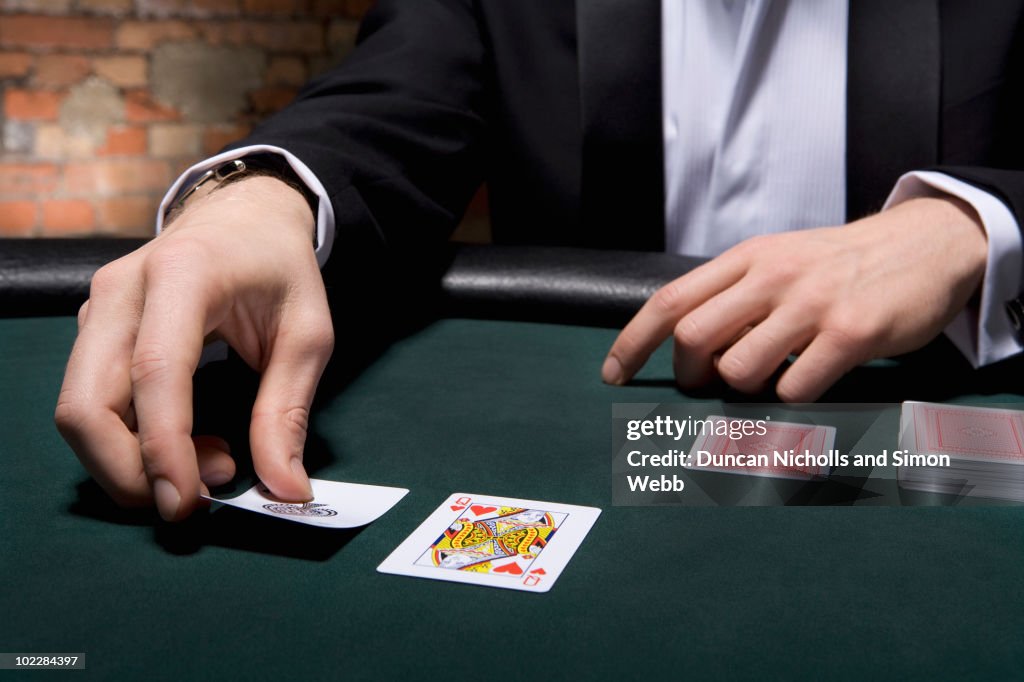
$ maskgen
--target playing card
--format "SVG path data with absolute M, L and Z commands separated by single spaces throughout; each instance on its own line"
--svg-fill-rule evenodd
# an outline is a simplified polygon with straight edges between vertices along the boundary
M 319 527 L 341 529 L 367 525 L 383 515 L 408 493 L 408 489 L 313 479 L 310 480 L 315 498 L 310 503 L 298 504 L 284 502 L 272 496 L 261 482 L 237 497 L 225 499 L 202 496 L 209 500 L 271 516 Z
M 901 447 L 913 453 L 941 455 L 945 454 L 958 459 L 971 459 L 984 461 L 1024 463 L 1024 413 L 1014 410 L 960 406 L 907 401 L 904 405 L 901 417 Z
M 782 422 L 766 422 L 764 435 L 755 433 L 751 435 L 736 434 L 737 438 L 730 438 L 726 424 L 734 419 L 715 415 L 706 418 L 716 427 L 707 430 L 697 438 L 690 451 L 691 461 L 690 468 L 695 470 L 745 474 L 757 476 L 806 480 L 827 477 L 830 472 L 830 467 L 802 461 L 791 461 L 790 455 L 800 458 L 827 456 L 834 446 L 836 427 Z M 782 455 L 781 459 L 775 456 L 776 451 Z
M 442 504 L 397 548 L 378 567 L 378 572 L 545 593 L 551 588 L 601 513 L 597 508 L 465 493 L 454 493 Z

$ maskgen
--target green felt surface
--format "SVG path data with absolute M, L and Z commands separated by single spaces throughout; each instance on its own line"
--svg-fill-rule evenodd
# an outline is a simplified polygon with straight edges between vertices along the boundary
M 411 493 L 379 521 L 356 532 L 326 532 L 223 507 L 174 528 L 148 514 L 118 512 L 103 500 L 52 426 L 52 411 L 75 326 L 72 319 L 0 320 L 0 652 L 86 652 L 88 670 L 76 676 L 104 679 L 369 679 L 462 677 L 490 679 L 791 678 L 822 679 L 1020 679 L 1024 671 L 1024 508 L 758 508 L 610 507 L 611 403 L 679 401 L 663 352 L 635 386 L 614 388 L 600 384 L 598 370 L 614 331 L 518 323 L 445 320 L 398 342 L 342 390 L 329 380 L 320 399 L 308 456 L 314 476 L 408 487 Z M 541 595 L 379 574 L 374 569 L 448 494 L 463 491 L 599 506 L 605 511 L 553 590 Z M 921 366 L 874 367 L 849 378 L 834 395 L 878 400 L 962 398 L 1018 399 L 1020 364 L 969 376 L 950 359 L 939 382 L 923 383 Z M 205 383 L 225 396 L 198 401 L 222 409 L 243 401 L 246 385 L 208 369 Z

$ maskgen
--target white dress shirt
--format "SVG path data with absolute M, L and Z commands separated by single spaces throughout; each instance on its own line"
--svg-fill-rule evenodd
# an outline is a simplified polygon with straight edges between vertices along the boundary
M 774 0 L 662 0 L 663 125 L 665 157 L 666 251 L 712 257 L 751 236 L 845 223 L 846 166 L 845 151 L 847 15 L 845 3 Z
M 665 151 L 665 244 L 669 252 L 712 257 L 750 236 L 845 223 L 847 3 L 838 1 L 782 0 L 662 0 L 663 128 Z M 886 203 L 886 208 L 919 195 L 951 194 L 969 203 L 980 216 L 987 234 L 989 251 L 979 308 L 964 310 L 947 329 L 946 333 L 975 367 L 997 361 L 1023 350 L 1003 309 L 1003 302 L 1014 298 L 1020 289 L 1021 234 L 1010 210 L 992 195 L 944 174 L 916 172 L 901 177 Z M 158 233 L 167 207 L 187 183 L 213 166 L 255 152 L 279 152 L 321 200 L 317 218 L 317 258 L 322 267 L 329 255 L 334 237 L 334 215 L 326 190 L 306 165 L 289 151 L 260 144 L 226 152 L 191 167 L 169 190 L 156 217 Z
M 848 9 L 847 2 L 796 0 L 662 0 L 663 123 L 665 147 L 666 244 L 669 251 L 712 257 L 750 236 L 841 224 L 845 223 L 846 151 L 846 94 Z M 987 233 L 989 253 L 979 308 L 962 311 L 945 332 L 974 366 L 996 362 L 1023 349 L 1002 306 L 1020 292 L 1021 233 L 1009 209 L 990 194 L 942 173 L 910 173 L 900 179 L 886 203 L 886 208 L 916 196 L 950 193 L 969 203 L 979 215 Z

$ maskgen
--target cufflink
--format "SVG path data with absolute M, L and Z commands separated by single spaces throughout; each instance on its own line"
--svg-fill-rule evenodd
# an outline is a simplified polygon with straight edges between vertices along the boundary
M 1019 339 L 1024 340 L 1024 334 L 1021 333 L 1024 328 L 1024 292 L 1016 298 L 1006 302 L 1005 305 L 1006 312 L 1015 331 Z

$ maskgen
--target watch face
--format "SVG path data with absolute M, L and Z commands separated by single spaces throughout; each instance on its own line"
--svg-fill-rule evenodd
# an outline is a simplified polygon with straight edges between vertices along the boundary
M 246 162 L 242 159 L 235 159 L 224 164 L 218 167 L 213 171 L 217 181 L 222 181 L 230 177 L 246 170 Z

